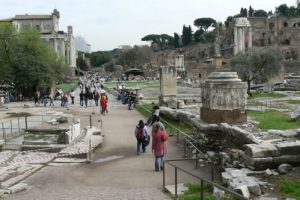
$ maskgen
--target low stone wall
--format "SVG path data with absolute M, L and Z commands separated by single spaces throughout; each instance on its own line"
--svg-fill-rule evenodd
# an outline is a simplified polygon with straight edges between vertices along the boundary
M 196 130 L 196 132 L 209 136 L 218 134 L 225 138 L 225 137 L 229 138 L 229 141 L 236 145 L 240 149 L 244 149 L 244 159 L 247 166 L 253 169 L 259 169 L 274 168 L 284 163 L 288 163 L 294 165 L 300 165 L 300 145 L 299 134 L 291 130 L 281 131 L 276 131 L 272 130 L 262 133 L 252 133 L 236 125 L 231 125 L 226 123 L 214 124 L 209 124 L 202 121 L 199 118 L 192 114 L 181 110 L 176 110 L 164 107 L 160 107 L 161 114 L 173 120 L 192 125 Z M 271 140 L 263 138 L 267 138 L 270 136 L 269 138 L 279 138 Z
M 78 122 L 72 124 L 69 128 L 69 131 L 66 132 L 66 144 L 69 144 L 80 135 L 81 132 L 80 127 L 80 121 L 76 121 Z
M 300 165 L 300 140 L 291 141 L 273 140 L 268 140 L 258 144 L 245 144 L 245 157 L 248 166 L 257 169 L 263 169 L 272 167 L 276 167 L 283 163 L 287 163 L 295 165 Z

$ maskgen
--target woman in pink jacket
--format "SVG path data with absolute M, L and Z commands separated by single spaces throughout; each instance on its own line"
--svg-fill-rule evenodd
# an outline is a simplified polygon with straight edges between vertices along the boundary
M 163 169 L 163 162 L 164 156 L 167 152 L 167 147 L 165 143 L 165 142 L 167 139 L 167 135 L 165 131 L 162 131 L 159 127 L 155 127 L 157 128 L 156 132 L 152 135 L 152 152 L 154 153 L 155 157 L 155 171 L 158 171 Z M 158 126 L 157 123 L 156 125 Z

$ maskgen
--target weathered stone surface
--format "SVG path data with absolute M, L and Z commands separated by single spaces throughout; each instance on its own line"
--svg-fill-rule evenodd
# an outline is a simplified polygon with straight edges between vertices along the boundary
M 246 102 L 246 95 L 247 85 L 239 79 L 236 72 L 212 72 L 208 77 L 206 81 L 202 86 L 202 96 L 201 119 L 209 123 L 218 123 L 227 122 L 229 123 L 244 122 L 247 120 L 245 108 Z
M 0 189 L 0 198 L 4 196 L 5 192 L 5 190 Z
M 274 157 L 273 162 L 277 165 L 284 163 L 297 164 L 299 164 L 300 162 L 300 155 L 281 155 L 283 156 Z
M 183 109 L 185 105 L 184 101 L 182 100 L 177 100 L 178 107 L 179 109 Z
M 174 109 L 178 108 L 177 107 L 177 100 L 175 99 L 171 99 L 166 102 L 167 106 L 168 107 Z
M 178 120 L 178 112 L 177 114 L 176 110 L 166 107 L 161 106 L 160 109 L 160 111 L 161 115 L 165 115 L 166 117 L 171 119 L 174 120 Z
M 24 104 L 24 108 L 33 108 L 34 107 L 33 104 Z
M 281 155 L 299 155 L 300 149 L 300 140 L 295 140 L 297 141 L 289 141 L 276 144 L 275 145 L 279 150 Z
M 293 167 L 289 164 L 281 164 L 278 168 L 278 172 L 281 174 L 286 174 L 290 172 L 291 170 L 292 172 Z
M 246 198 L 250 198 L 250 193 L 247 186 L 246 185 L 242 185 L 240 186 L 239 186 L 235 188 L 234 187 L 234 191 L 235 191 L 240 194 L 244 196 Z
M 17 184 L 7 189 L 9 190 L 11 194 L 13 194 L 20 191 L 25 190 L 29 189 L 28 188 L 28 184 L 24 183 L 21 183 Z
M 291 121 L 295 121 L 299 120 L 300 116 L 300 108 L 297 107 L 296 110 L 293 111 L 290 115 L 290 119 Z
M 218 200 L 224 199 L 225 195 L 225 192 L 215 187 L 214 186 L 213 192 L 213 196 Z
M 249 167 L 259 170 L 268 168 L 272 168 L 274 166 L 274 162 L 273 164 L 274 159 L 273 157 L 257 158 L 253 158 L 246 156 L 246 162 Z
M 233 168 L 227 168 L 222 174 L 222 180 L 228 185 L 230 189 L 234 189 L 240 186 L 245 185 L 252 194 L 256 195 L 260 195 L 261 193 L 260 187 L 258 181 L 253 177 L 251 177 L 247 176 L 243 170 L 241 170 Z
M 68 121 L 68 118 L 65 116 L 60 116 L 56 118 L 56 121 L 59 123 L 64 123 Z
M 268 134 L 274 135 L 278 135 L 279 136 L 288 138 L 293 137 L 297 135 L 296 131 L 292 130 L 280 131 L 282 130 L 268 130 Z
M 247 144 L 244 146 L 245 154 L 250 157 L 255 158 L 259 158 L 272 157 L 279 156 L 280 154 L 278 150 L 275 145 L 272 144 L 268 142 L 264 142 L 260 144 Z

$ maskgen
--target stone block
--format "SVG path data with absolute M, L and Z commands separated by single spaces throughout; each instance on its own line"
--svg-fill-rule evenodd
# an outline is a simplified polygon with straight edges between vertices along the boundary
M 4 196 L 5 192 L 5 190 L 0 189 L 0 198 Z
M 250 193 L 247 186 L 246 185 L 243 185 L 239 186 L 235 188 L 234 187 L 234 191 L 240 194 L 246 198 L 249 199 L 250 197 Z
M 281 164 L 278 168 L 278 172 L 281 174 L 286 174 L 290 172 L 291 170 L 292 172 L 293 167 L 289 164 Z
M 29 189 L 28 188 L 28 184 L 24 183 L 19 183 L 7 189 L 9 190 L 11 194 L 13 194 L 20 191 L 25 190 Z
M 278 148 L 281 155 L 299 155 L 300 149 L 300 140 L 295 140 L 297 141 L 291 141 L 275 144 L 277 148 Z
M 276 157 L 273 158 L 273 162 L 277 165 L 284 163 L 297 164 L 299 164 L 300 162 L 300 155 L 284 155 Z
M 275 164 L 274 162 L 274 158 L 272 157 L 258 158 L 254 158 L 246 156 L 245 155 L 247 165 L 250 167 L 255 169 L 258 170 L 269 168 L 273 168 Z
M 225 195 L 225 191 L 221 190 L 216 187 L 214 187 L 213 194 L 214 197 L 218 200 L 224 199 Z
M 253 158 L 261 158 L 272 157 L 279 156 L 280 154 L 278 150 L 275 145 L 272 144 L 267 142 L 264 142 L 260 144 L 247 144 L 244 146 L 245 154 L 250 157 Z

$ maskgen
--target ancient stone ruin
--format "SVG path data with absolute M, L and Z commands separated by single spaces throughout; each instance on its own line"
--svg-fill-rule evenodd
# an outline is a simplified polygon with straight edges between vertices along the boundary
M 239 123 L 246 122 L 247 120 L 246 110 L 245 110 L 247 95 L 247 85 L 239 79 L 236 72 L 212 72 L 208 77 L 207 81 L 203 84 L 202 91 L 202 106 L 200 111 L 202 120 L 208 123 L 224 123 L 222 122 L 231 123 Z
M 160 105 L 166 105 L 169 107 L 176 108 L 177 106 L 176 95 L 177 97 L 177 74 L 176 67 L 174 66 L 161 66 L 160 71 L 160 94 L 159 101 Z M 172 103 L 173 105 L 173 106 L 171 105 Z

